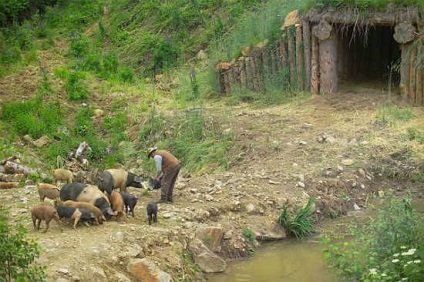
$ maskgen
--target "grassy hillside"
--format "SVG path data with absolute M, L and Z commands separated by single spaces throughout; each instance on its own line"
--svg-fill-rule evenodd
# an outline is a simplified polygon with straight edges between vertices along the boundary
M 208 169 L 226 169 L 230 164 L 228 157 L 235 137 L 219 125 L 206 121 L 204 113 L 207 100 L 216 97 L 213 67 L 218 61 L 229 61 L 239 56 L 243 47 L 267 40 L 272 41 L 280 36 L 280 27 L 287 13 L 294 9 L 306 9 L 314 4 L 323 7 L 366 3 L 362 1 L 312 1 L 306 0 L 290 1 L 272 0 L 218 1 L 196 0 L 187 1 L 73 0 L 69 1 L 44 1 L 42 9 L 26 17 L 7 17 L 0 26 L 0 95 L 3 105 L 0 122 L 2 132 L 7 132 L 2 143 L 11 144 L 27 133 L 35 139 L 45 135 L 56 141 L 47 147 L 36 150 L 48 168 L 55 167 L 57 156 L 65 156 L 85 139 L 93 148 L 90 159 L 94 165 L 104 167 L 111 166 L 118 162 L 125 163 L 139 157 L 140 151 L 155 144 L 172 150 L 178 154 L 191 171 L 201 173 Z M 219 99 L 225 103 L 239 103 L 243 97 L 249 97 L 249 101 L 261 101 L 267 103 L 278 103 L 292 96 L 290 91 L 276 87 L 267 93 L 242 93 Z M 97 109 L 101 109 L 104 113 L 99 119 L 94 116 Z M 10 152 L 1 150 L 0 159 L 9 156 Z M 204 58 L 197 56 L 201 50 Z

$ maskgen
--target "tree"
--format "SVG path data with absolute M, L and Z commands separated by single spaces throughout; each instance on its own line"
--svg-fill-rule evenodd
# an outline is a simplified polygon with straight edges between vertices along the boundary
M 34 260 L 40 256 L 40 249 L 38 244 L 32 240 L 28 239 L 26 236 L 28 232 L 24 226 L 20 224 L 11 226 L 8 221 L 8 211 L 1 206 L 0 211 L 0 280 L 8 282 L 11 281 L 44 281 L 45 279 L 44 267 L 35 265 Z

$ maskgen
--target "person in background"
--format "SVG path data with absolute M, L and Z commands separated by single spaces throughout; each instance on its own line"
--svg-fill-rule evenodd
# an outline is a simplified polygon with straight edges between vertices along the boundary
M 156 147 L 148 148 L 148 158 L 153 158 L 155 163 L 157 172 L 156 179 L 161 181 L 161 197 L 158 203 L 173 203 L 173 192 L 174 188 L 181 166 L 181 162 L 172 154 L 168 151 L 164 150 L 160 150 Z

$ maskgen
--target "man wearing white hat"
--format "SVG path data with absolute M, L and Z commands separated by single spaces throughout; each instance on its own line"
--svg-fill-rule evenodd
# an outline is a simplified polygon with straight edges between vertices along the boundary
M 173 203 L 173 191 L 181 166 L 181 162 L 173 155 L 169 152 L 165 150 L 160 150 L 156 147 L 148 148 L 148 158 L 153 158 L 156 166 L 157 174 L 156 179 L 161 179 L 161 199 L 157 202 L 162 203 Z

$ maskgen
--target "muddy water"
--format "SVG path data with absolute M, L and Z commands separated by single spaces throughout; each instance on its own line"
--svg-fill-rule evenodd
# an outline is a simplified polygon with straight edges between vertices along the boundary
M 322 253 L 324 246 L 320 244 L 319 235 L 318 234 L 305 241 L 300 241 L 293 239 L 263 244 L 256 252 L 253 257 L 247 260 L 228 263 L 227 268 L 224 273 L 211 275 L 207 279 L 208 282 L 265 282 L 271 281 L 286 282 L 327 282 L 340 281 L 332 271 L 326 265 Z M 375 211 L 367 210 L 351 212 L 346 216 L 333 220 L 327 220 L 315 227 L 319 234 L 330 232 L 341 234 L 346 234 L 349 223 L 356 222 L 363 222 L 369 218 L 375 216 Z M 424 214 L 424 198 L 420 193 L 420 197 L 413 198 L 413 205 L 419 217 Z M 378 205 L 378 200 L 373 203 Z
M 301 282 L 306 282 L 310 281 L 319 282 L 326 282 L 337 281 L 335 275 L 326 266 L 322 254 L 323 247 L 318 242 L 308 241 L 287 240 L 279 242 L 267 243 L 258 250 L 253 257 L 248 260 L 231 263 L 227 266 L 225 273 L 212 275 L 208 277 L 207 281 L 216 282 L 245 282 L 249 281 L 262 282 L 274 281 Z
M 324 247 L 320 242 L 320 234 L 324 234 L 324 232 L 331 232 L 341 234 L 346 234 L 347 225 L 353 221 L 361 221 L 371 215 L 368 211 L 350 212 L 347 216 L 332 220 L 326 220 L 314 228 L 318 233 L 306 240 L 302 240 L 290 239 L 263 244 L 256 252 L 253 257 L 247 260 L 232 262 L 228 263 L 225 273 L 209 275 L 207 282 L 266 282 L 270 281 L 287 282 L 328 282 L 339 281 L 334 273 L 326 266 L 323 254 Z

